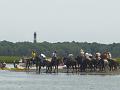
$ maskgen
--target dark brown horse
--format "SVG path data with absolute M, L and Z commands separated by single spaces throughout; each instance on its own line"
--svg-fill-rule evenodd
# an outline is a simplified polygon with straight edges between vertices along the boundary
M 116 60 L 110 59 L 108 59 L 110 70 L 110 71 L 117 70 L 119 68 L 119 64 Z
M 68 57 L 64 57 L 63 59 L 64 65 L 66 65 L 67 70 L 67 74 L 72 67 L 72 72 L 74 72 L 74 68 L 75 69 L 77 73 L 77 61 L 76 60 L 72 60 Z
M 29 71 L 30 69 L 31 66 L 32 68 L 32 58 L 22 58 L 22 63 L 26 64 L 25 65 L 26 71 Z
M 51 60 L 45 60 L 47 59 L 42 60 L 41 58 L 37 57 L 35 58 L 36 68 L 36 72 L 37 70 L 40 74 L 41 68 L 42 67 L 46 67 L 46 73 L 52 73 L 52 72 L 56 73 L 57 72 L 58 74 L 58 68 L 60 60 L 56 58 L 52 58 Z
M 102 53 L 100 57 L 102 58 L 100 59 L 98 64 L 99 70 L 100 71 L 105 71 L 109 69 L 108 54 L 109 53 L 106 52 Z

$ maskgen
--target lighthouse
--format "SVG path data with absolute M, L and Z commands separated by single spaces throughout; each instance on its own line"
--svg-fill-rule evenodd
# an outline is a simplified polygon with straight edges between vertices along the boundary
M 34 43 L 37 43 L 37 35 L 35 31 L 34 34 Z

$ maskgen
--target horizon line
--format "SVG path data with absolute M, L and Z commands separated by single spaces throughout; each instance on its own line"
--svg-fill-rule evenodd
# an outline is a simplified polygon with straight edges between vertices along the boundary
M 73 43 L 71 42 L 80 43 L 91 43 L 104 44 L 108 45 L 111 44 L 120 44 L 120 42 L 105 43 L 95 42 L 82 41 L 84 42 L 76 41 L 72 40 L 74 41 L 60 41 L 52 42 L 48 41 L 36 42 L 37 43 L 42 43 L 46 42 L 51 43 L 62 43 L 66 42 Z M 22 42 L 20 43 L 24 42 L 35 43 L 31 41 L 16 41 L 16 42 L 5 40 L 0 40 L 0 42 L 6 41 L 7 42 L 15 43 L 19 43 Z

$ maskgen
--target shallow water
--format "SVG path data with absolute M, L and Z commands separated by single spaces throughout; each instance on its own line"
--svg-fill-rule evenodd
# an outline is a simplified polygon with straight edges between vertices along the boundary
M 19 72 L 1 71 L 0 72 L 0 90 L 81 90 L 79 89 L 84 90 L 119 90 L 120 86 L 120 75 L 87 75 L 69 74 L 64 73 L 54 74 L 47 74 L 43 73 L 39 75 L 40 74 L 33 73 Z

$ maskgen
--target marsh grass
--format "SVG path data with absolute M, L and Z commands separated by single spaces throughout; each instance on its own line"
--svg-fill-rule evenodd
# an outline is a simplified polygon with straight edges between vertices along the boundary
M 18 63 L 21 57 L 19 56 L 0 56 L 0 62 L 13 63 L 15 60 L 17 64 Z

